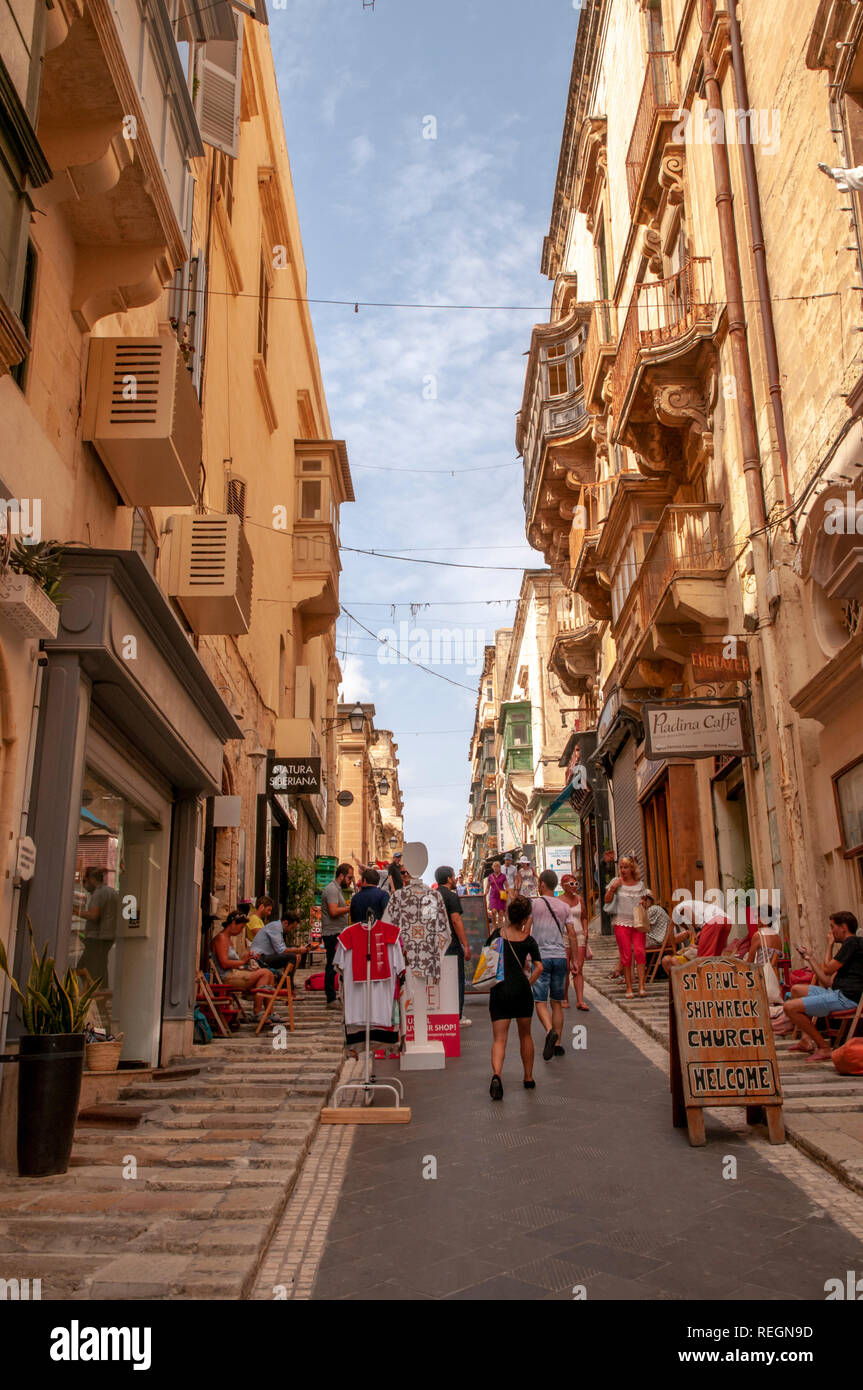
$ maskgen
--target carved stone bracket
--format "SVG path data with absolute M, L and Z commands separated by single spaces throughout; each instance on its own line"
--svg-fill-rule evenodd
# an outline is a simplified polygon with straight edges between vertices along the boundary
M 683 148 L 679 145 L 673 143 L 666 146 L 663 152 L 658 178 L 660 185 L 667 190 L 667 201 L 670 206 L 678 206 L 684 202 L 684 186 L 685 156 Z

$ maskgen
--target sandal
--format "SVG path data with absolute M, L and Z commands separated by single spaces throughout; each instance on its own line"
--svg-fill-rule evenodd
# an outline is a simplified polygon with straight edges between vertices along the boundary
M 819 1062 L 832 1060 L 832 1050 L 819 1048 L 812 1052 L 806 1059 L 809 1062 Z
M 815 1050 L 813 1044 L 806 1040 L 801 1040 L 793 1045 L 787 1050 L 791 1052 L 810 1054 Z
M 503 1096 L 503 1090 L 502 1081 L 499 1075 L 495 1074 L 492 1078 L 490 1085 L 489 1092 L 492 1100 L 501 1100 Z
M 583 1004 L 579 1004 L 576 1006 L 579 1011 L 590 1011 L 589 1006 Z
M 628 1000 L 632 1000 L 636 997 L 634 995 L 631 991 L 626 993 L 624 997 Z

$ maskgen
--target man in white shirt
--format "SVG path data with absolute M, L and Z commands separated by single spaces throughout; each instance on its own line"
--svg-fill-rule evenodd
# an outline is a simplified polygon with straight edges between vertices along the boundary
M 547 1062 L 554 1056 L 563 1057 L 566 1050 L 559 1044 L 563 1025 L 563 1002 L 565 998 L 568 965 L 567 954 L 568 945 L 573 958 L 577 960 L 578 945 L 572 925 L 570 908 L 565 903 L 554 898 L 554 892 L 558 883 L 557 874 L 552 870 L 545 870 L 540 874 L 538 882 L 539 896 L 531 900 L 532 912 L 531 934 L 536 942 L 542 959 L 542 973 L 533 987 L 536 1012 L 546 1032 L 542 1058 Z

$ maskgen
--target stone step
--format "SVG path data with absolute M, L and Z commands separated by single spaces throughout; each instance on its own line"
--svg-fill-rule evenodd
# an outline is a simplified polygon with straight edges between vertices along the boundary
M 109 1126 L 135 1127 L 151 1113 L 159 1108 L 157 1105 L 130 1105 L 122 1103 L 106 1103 L 92 1106 L 78 1113 L 77 1125 L 90 1125 L 103 1128 Z
M 41 1218 L 28 1215 L 0 1220 L 0 1254 L 46 1250 L 60 1253 L 80 1251 L 91 1255 L 101 1250 L 108 1251 L 125 1248 L 130 1242 L 147 1231 L 149 1223 L 147 1216 L 139 1215 L 126 1218 L 108 1218 L 95 1225 L 92 1219 L 72 1216 L 60 1219 L 49 1216 Z M 195 1222 L 183 1223 L 195 1227 Z
M 191 1086 L 184 1083 L 169 1085 L 125 1088 L 122 1094 L 125 1099 L 178 1100 L 187 1099 L 215 1099 L 223 1095 L 223 1088 L 216 1083 Z M 273 1081 L 251 1082 L 244 1088 L 244 1095 L 251 1099 L 257 1098 L 263 1100 L 278 1094 L 304 1096 L 325 1096 L 329 1089 L 329 1082 L 307 1083 L 303 1080 L 285 1082 L 274 1079 Z

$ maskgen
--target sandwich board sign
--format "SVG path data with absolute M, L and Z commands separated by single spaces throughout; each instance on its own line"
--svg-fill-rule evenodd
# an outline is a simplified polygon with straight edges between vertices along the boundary
M 770 1143 L 784 1143 L 785 1136 L 782 1115 L 782 1095 L 766 990 L 761 968 L 734 959 L 709 957 L 670 967 L 670 1036 L 672 1115 L 675 1127 L 687 1127 L 691 1146 L 706 1144 L 704 1108 L 710 1106 L 744 1106 L 749 1124 L 766 1121 Z

